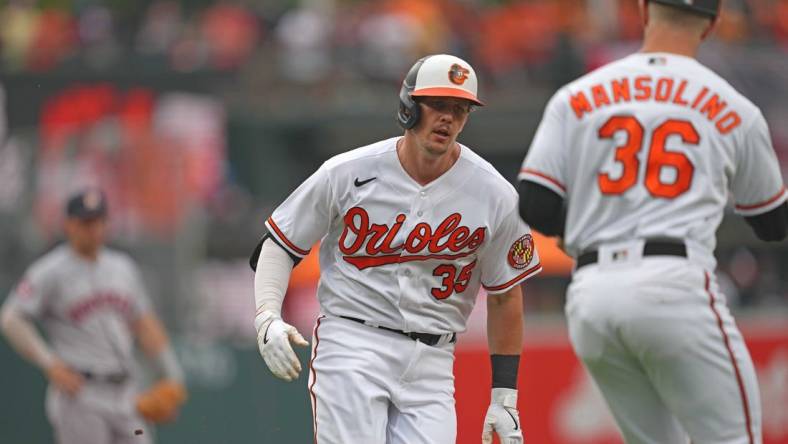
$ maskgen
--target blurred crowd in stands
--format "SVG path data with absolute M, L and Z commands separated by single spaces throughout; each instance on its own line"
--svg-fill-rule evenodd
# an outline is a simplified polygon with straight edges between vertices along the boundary
M 86 0 L 7 0 L 0 9 L 0 39 L 2 43 L 2 68 L 6 72 L 55 70 L 75 61 L 100 69 L 134 60 L 157 61 L 175 71 L 236 70 L 260 54 L 292 81 L 308 83 L 336 75 L 363 75 L 371 78 L 397 81 L 418 54 L 447 51 L 467 58 L 492 79 L 504 79 L 513 72 L 559 63 L 570 76 L 602 62 L 596 48 L 613 43 L 637 42 L 641 32 L 637 0 L 271 0 L 261 1 L 247 0 L 115 0 L 110 2 Z M 774 46 L 788 53 L 788 0 L 728 0 L 715 38 L 723 42 Z
M 495 139 L 508 148 L 494 153 L 503 173 L 515 171 L 525 149 L 528 123 L 537 123 L 543 103 L 553 90 L 587 71 L 638 49 L 642 30 L 637 0 L 8 0 L 0 1 L 0 70 L 9 97 L 11 133 L 28 134 L 0 148 L 0 216 L 10 213 L 0 240 L 0 259 L 33 253 L 30 238 L 19 235 L 27 225 L 20 209 L 26 192 L 44 240 L 59 228 L 59 203 L 69 186 L 89 179 L 104 185 L 113 200 L 114 226 L 129 239 L 173 237 L 210 257 L 230 259 L 245 256 L 270 205 L 315 168 L 331 150 L 347 149 L 348 132 L 355 134 L 373 121 L 387 119 L 391 131 L 397 130 L 391 114 L 397 85 L 416 57 L 444 51 L 468 59 L 479 72 L 483 95 L 492 105 L 479 119 L 510 115 Z M 701 58 L 759 105 L 770 124 L 773 142 L 784 171 L 788 174 L 788 78 L 788 0 L 725 0 L 723 16 Z M 767 307 L 788 302 L 788 249 L 742 241 L 743 222 L 720 237 L 720 278 L 734 305 Z M 529 291 L 529 310 L 559 312 L 568 269 L 534 283 Z M 0 266 L 0 288 L 21 270 Z M 343 116 L 355 112 L 344 127 L 321 116 Z M 173 271 L 162 274 L 179 275 L 191 269 L 179 258 Z M 151 248 L 156 258 L 171 250 Z M 189 296 L 189 286 L 171 289 Z M 159 286 L 167 289 L 169 280 L 161 275 Z M 240 301 L 247 305 L 249 296 L 240 291 Z M 211 87 L 186 87 L 189 82 Z M 307 111 L 289 116 L 293 109 Z

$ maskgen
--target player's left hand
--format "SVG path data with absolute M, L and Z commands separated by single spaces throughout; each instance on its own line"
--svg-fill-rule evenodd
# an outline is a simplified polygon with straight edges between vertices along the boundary
M 270 312 L 264 312 L 259 314 L 255 320 L 259 350 L 270 371 L 277 377 L 289 382 L 297 379 L 302 368 L 297 356 L 293 350 L 291 343 L 300 346 L 309 346 L 307 342 L 295 327 L 284 322 L 277 314 Z
M 519 444 L 523 443 L 523 436 L 520 426 L 519 413 L 516 407 L 517 403 L 517 390 L 505 388 L 493 388 L 491 395 L 491 403 L 486 414 L 483 427 L 482 440 L 482 444 L 493 444 L 493 431 L 498 434 L 501 444 Z

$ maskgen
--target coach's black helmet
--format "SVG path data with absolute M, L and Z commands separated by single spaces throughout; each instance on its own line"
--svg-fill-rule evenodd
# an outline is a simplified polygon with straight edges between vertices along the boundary
M 470 64 L 459 58 L 451 55 L 439 54 L 424 57 L 418 60 L 409 71 L 403 81 L 399 96 L 399 110 L 397 116 L 397 120 L 400 126 L 405 129 L 413 128 L 417 124 L 420 117 L 420 107 L 413 97 L 426 96 L 457 97 L 469 100 L 479 107 L 484 105 L 477 97 L 478 82 L 475 72 Z
M 646 0 L 667 5 L 690 11 L 713 19 L 717 17 L 720 8 L 721 0 Z

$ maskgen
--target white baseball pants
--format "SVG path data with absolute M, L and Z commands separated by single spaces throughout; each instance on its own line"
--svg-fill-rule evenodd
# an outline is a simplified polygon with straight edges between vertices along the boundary
M 605 398 L 627 443 L 650 444 L 687 443 L 689 438 L 693 444 L 761 444 L 761 410 L 755 370 L 749 352 L 718 288 L 713 272 L 682 257 L 629 255 L 623 258 L 582 267 L 576 271 L 568 291 L 566 310 L 571 341 L 576 353 L 592 376 Z
M 372 327 L 342 318 L 322 316 L 317 322 L 313 335 L 309 385 L 317 444 L 454 444 L 456 440 L 456 423 L 453 368 L 454 356 L 454 343 L 430 346 L 398 333 Z

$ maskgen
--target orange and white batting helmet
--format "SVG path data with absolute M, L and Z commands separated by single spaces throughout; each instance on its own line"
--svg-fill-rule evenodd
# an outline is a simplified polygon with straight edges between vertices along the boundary
M 444 54 L 427 56 L 417 61 L 409 71 L 403 81 L 399 96 L 399 111 L 397 115 L 398 123 L 405 129 L 410 129 L 416 125 L 420 116 L 420 108 L 413 98 L 428 96 L 455 97 L 465 99 L 478 106 L 485 104 L 477 98 L 478 84 L 476 73 L 469 63 L 455 56 Z

